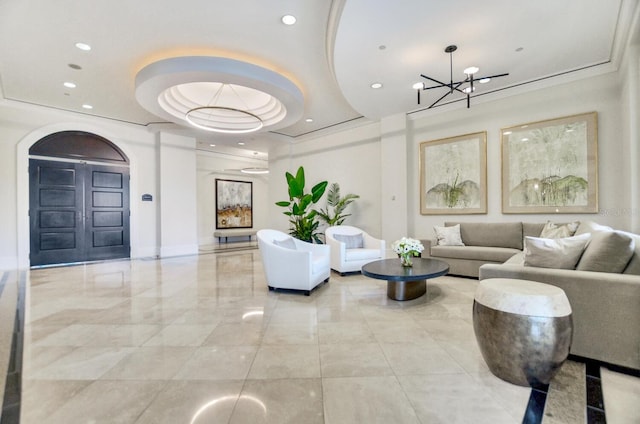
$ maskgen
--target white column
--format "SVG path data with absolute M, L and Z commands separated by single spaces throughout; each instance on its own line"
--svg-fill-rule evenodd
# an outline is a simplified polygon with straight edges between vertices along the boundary
M 412 236 L 407 234 L 408 222 L 407 193 L 407 163 L 408 159 L 407 150 L 407 121 L 405 113 L 382 118 L 380 122 L 381 144 L 381 218 L 382 238 L 387 240 L 387 246 L 402 236 Z
M 159 135 L 159 181 L 160 185 L 159 208 L 160 257 L 197 254 L 198 250 L 197 231 L 197 184 L 196 139 L 162 132 Z

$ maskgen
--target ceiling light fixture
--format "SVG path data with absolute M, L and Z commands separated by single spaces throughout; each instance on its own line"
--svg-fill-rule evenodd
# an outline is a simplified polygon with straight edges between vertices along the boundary
M 89 51 L 91 50 L 91 46 L 88 44 L 80 42 L 79 42 L 74 45 L 79 49 L 85 51 Z
M 382 88 L 383 84 L 378 82 L 375 82 L 370 85 L 370 87 L 373 89 L 378 89 Z
M 417 90 L 417 101 L 419 105 L 421 102 L 420 92 L 423 90 L 428 90 L 447 87 L 449 91 L 439 98 L 427 108 L 431 108 L 435 106 L 447 96 L 456 92 L 466 95 L 467 103 L 467 108 L 469 108 L 471 95 L 475 90 L 474 81 L 478 81 L 481 83 L 486 83 L 495 78 L 510 75 L 507 73 L 484 77 L 477 77 L 473 76 L 479 71 L 479 68 L 474 66 L 467 68 L 463 71 L 466 77 L 464 80 L 454 82 L 453 77 L 453 64 L 452 55 L 457 49 L 457 45 L 449 45 L 443 50 L 450 55 L 450 83 L 444 83 L 434 78 L 421 74 L 420 76 L 437 84 L 432 86 L 427 86 L 423 83 L 417 83 L 412 86 Z M 466 87 L 460 87 L 466 83 L 470 84 Z
M 291 15 L 284 15 L 281 20 L 285 25 L 289 25 L 290 26 L 295 24 L 297 20 L 295 16 Z
M 89 110 L 93 109 L 93 106 L 89 104 L 84 104 L 83 103 L 82 108 Z
M 307 118 L 306 117 L 305 122 L 309 123 L 313 123 L 311 122 L 315 121 L 311 118 Z
M 295 84 L 280 74 L 256 65 L 227 58 L 198 56 L 165 59 L 148 65 L 137 73 L 136 80 L 136 97 L 139 103 L 150 112 L 160 117 L 182 125 L 186 125 L 213 132 L 231 134 L 242 134 L 285 127 L 294 124 L 302 117 L 304 103 L 302 93 Z
M 68 88 L 76 88 L 76 84 L 72 82 L 64 82 L 63 85 Z
M 268 174 L 269 170 L 266 168 L 253 167 L 249 167 L 247 168 L 243 168 L 240 170 L 242 173 L 251 174 Z

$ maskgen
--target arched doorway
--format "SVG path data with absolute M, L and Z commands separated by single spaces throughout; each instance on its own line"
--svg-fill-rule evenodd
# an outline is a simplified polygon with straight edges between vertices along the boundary
M 79 131 L 61 131 L 42 138 L 29 149 L 29 209 L 30 231 L 30 265 L 34 266 L 122 258 L 130 257 L 129 163 L 128 158 L 118 147 L 104 138 L 91 133 Z

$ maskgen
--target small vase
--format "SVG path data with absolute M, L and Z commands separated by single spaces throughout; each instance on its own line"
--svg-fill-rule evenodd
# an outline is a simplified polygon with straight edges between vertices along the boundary
M 413 265 L 411 255 L 409 254 L 404 254 L 400 256 L 402 266 L 406 267 L 410 267 Z

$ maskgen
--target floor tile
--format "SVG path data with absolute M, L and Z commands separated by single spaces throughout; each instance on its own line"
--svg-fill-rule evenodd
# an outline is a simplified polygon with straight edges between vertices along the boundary
M 462 367 L 443 349 L 438 345 L 434 343 L 416 342 L 398 342 L 394 343 L 382 343 L 382 348 L 388 360 L 391 367 L 396 375 L 450 374 L 455 373 L 465 373 Z
M 97 380 L 131 352 L 134 348 L 86 347 L 80 347 L 61 357 L 57 360 L 33 373 L 32 378 L 36 379 L 65 380 Z
M 456 423 L 501 424 L 514 424 L 514 419 L 499 403 L 495 401 L 485 387 L 477 383 L 467 374 L 433 374 L 420 376 L 404 376 L 398 377 L 403 388 L 409 398 L 421 421 L 427 423 L 441 423 L 452 424 Z M 525 403 L 523 410 L 527 407 Z
M 263 346 L 259 348 L 247 378 L 252 379 L 306 378 L 320 378 L 320 361 L 318 349 L 317 345 L 292 345 L 282 346 L 278 345 L 276 346 Z
M 46 419 L 47 424 L 89 423 L 96 424 L 118 424 L 133 423 L 139 415 L 143 412 L 164 386 L 166 382 L 160 381 L 95 381 L 78 393 Z
M 355 322 L 330 322 L 318 324 L 318 335 L 320 344 L 361 343 L 369 343 L 376 342 L 375 336 L 369 327 L 367 323 Z
M 196 380 L 230 380 L 245 379 L 253 362 L 258 348 L 255 346 L 214 346 L 210 347 L 203 347 L 197 348 L 191 357 L 186 361 L 182 367 L 173 378 L 175 379 Z
M 101 379 L 114 380 L 169 380 L 178 372 L 191 357 L 194 354 L 195 348 L 187 347 L 173 347 L 162 346 L 158 347 L 141 347 L 134 350 L 120 361 L 101 377 Z
M 384 424 L 392 423 L 397 424 L 416 424 L 420 422 L 406 395 L 395 377 L 352 377 L 348 378 L 323 378 L 323 393 L 326 417 L 324 421 L 328 424 L 349 424 L 353 423 Z
M 607 423 L 612 424 L 640 423 L 640 404 L 638 401 L 640 398 L 640 378 L 634 377 L 628 375 L 615 372 L 603 367 L 601 371 L 602 384 L 605 407 L 607 418 Z
M 177 381 L 168 381 L 162 390 L 150 404 L 134 424 L 217 423 L 227 423 L 237 402 L 244 381 L 201 381 L 179 380 Z
M 264 334 L 263 344 L 268 345 L 297 345 L 306 344 L 317 345 L 318 341 L 318 329 L 316 324 L 307 323 L 303 323 L 297 324 L 298 323 L 285 324 L 270 323 Z
M 336 377 L 388 376 L 394 374 L 381 348 L 378 343 L 355 343 L 353 344 L 324 344 L 320 345 L 320 355 L 322 378 Z

